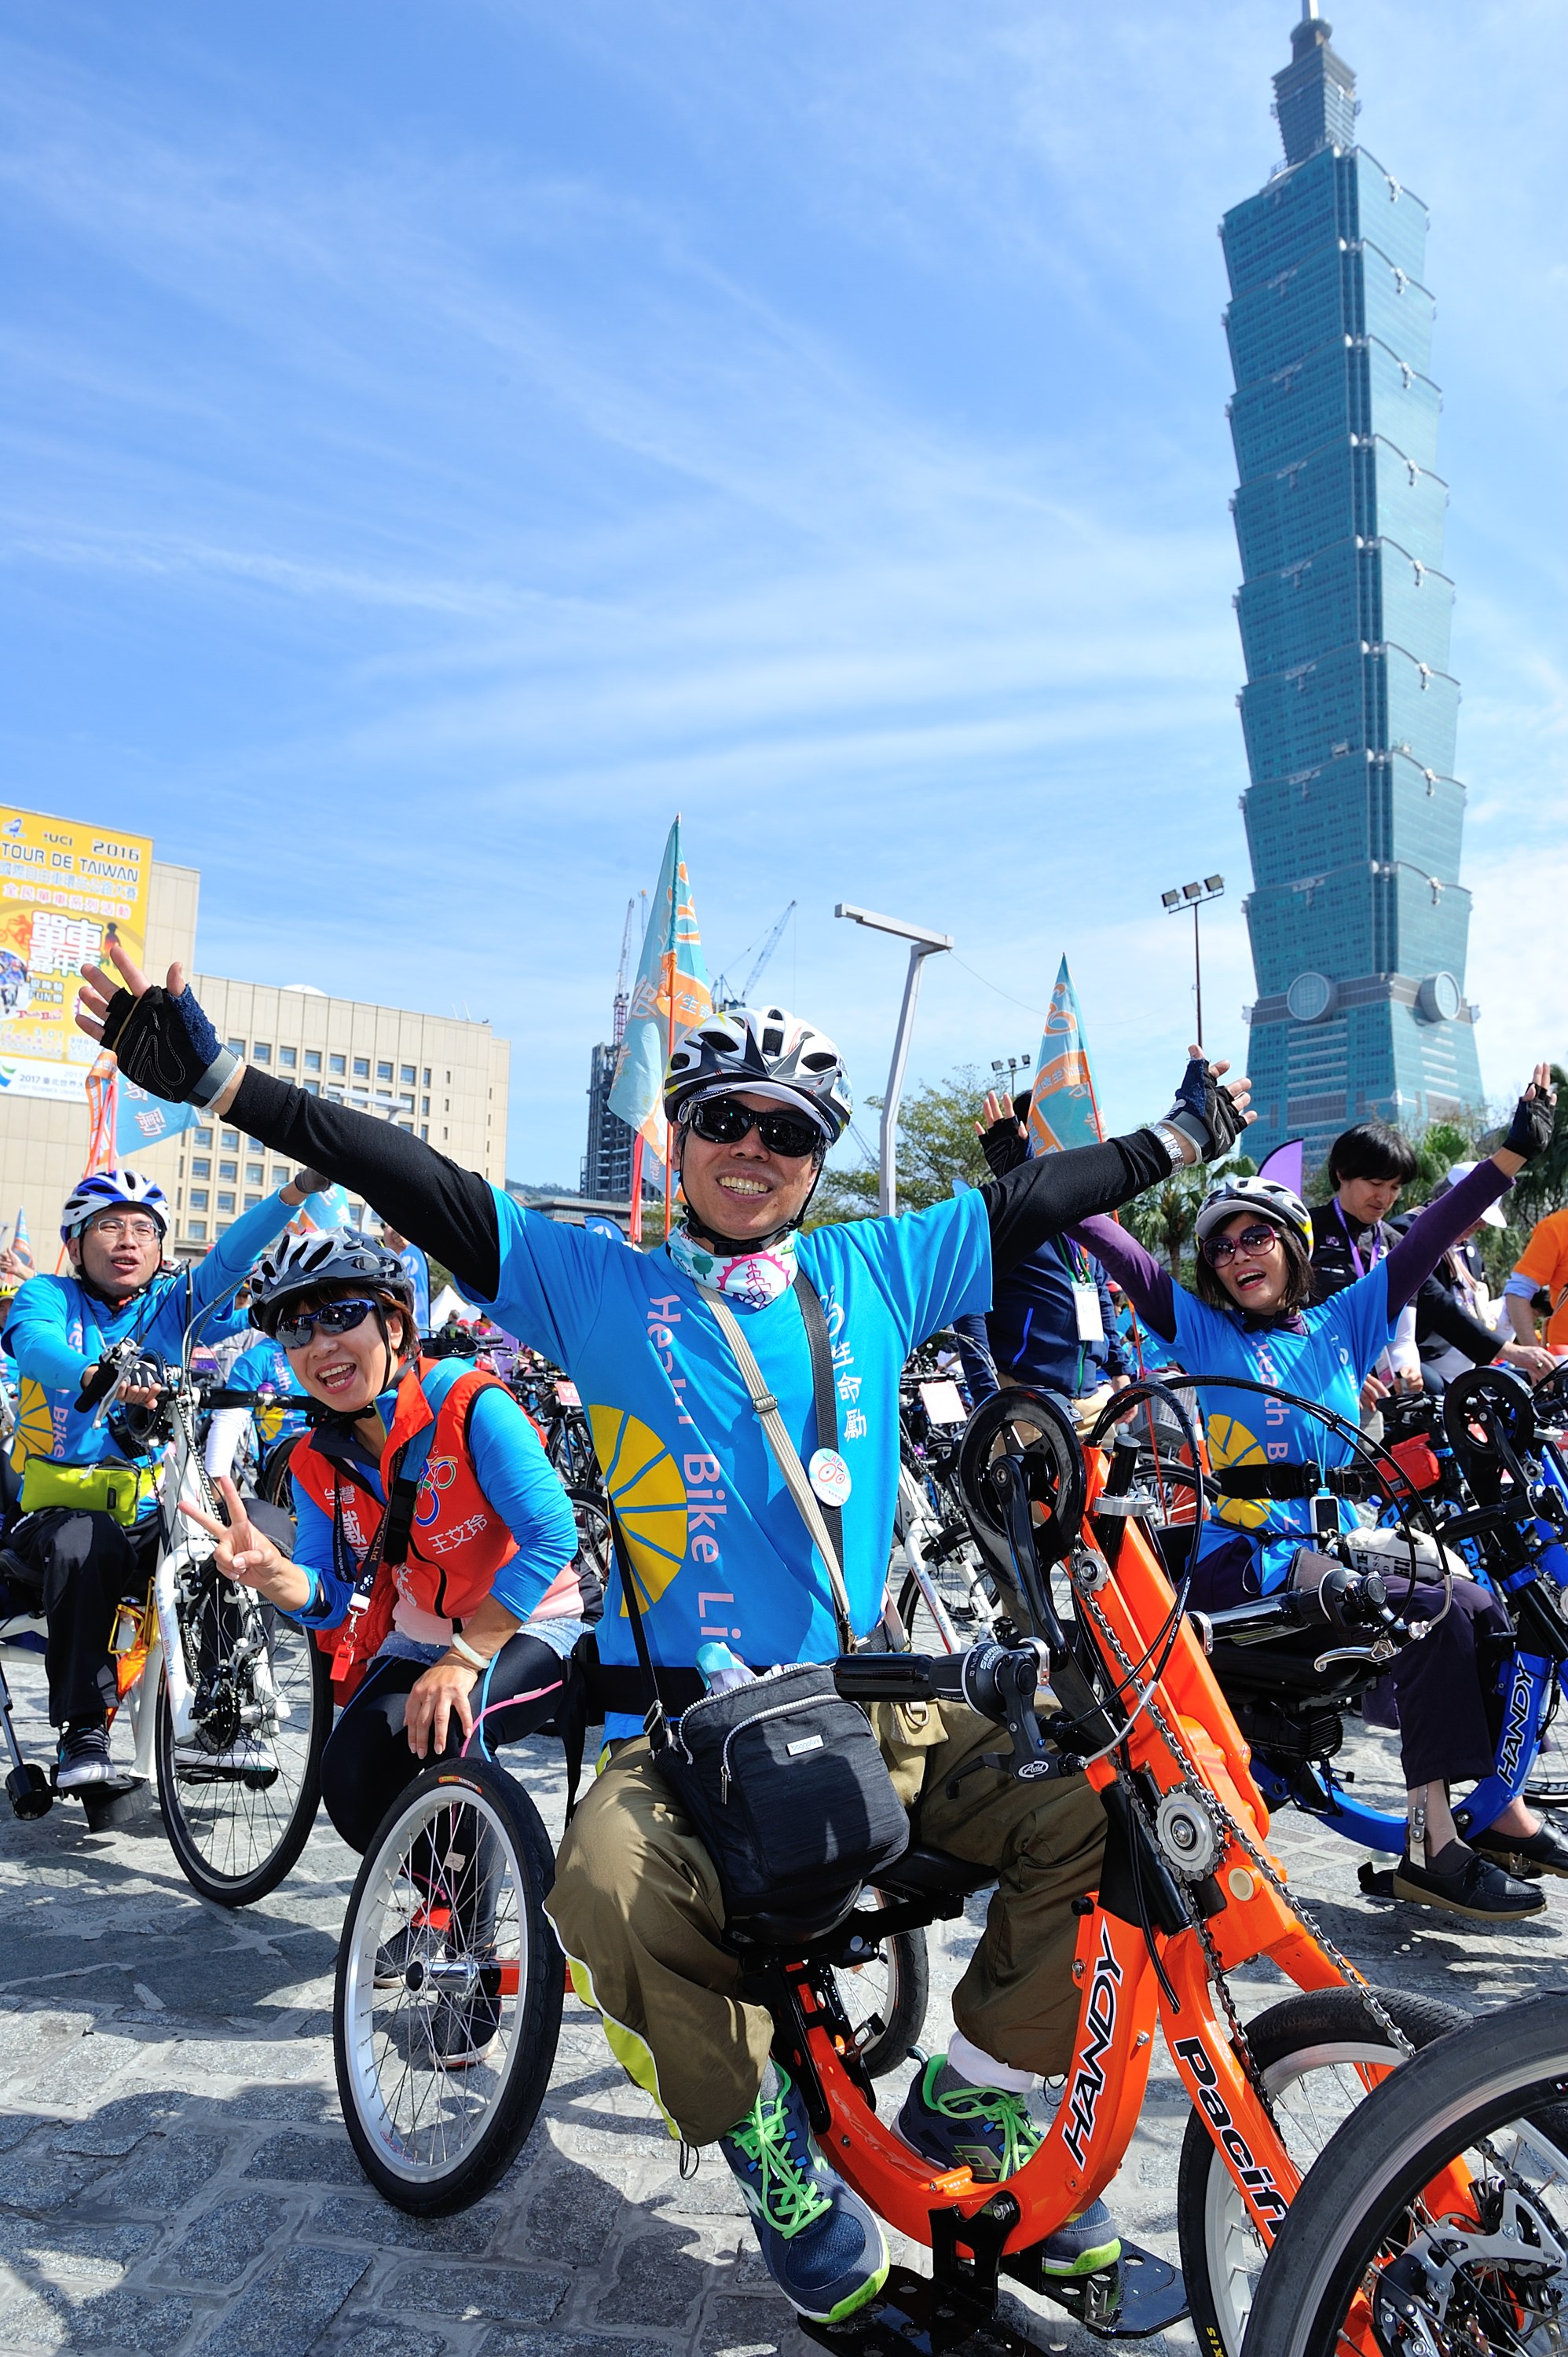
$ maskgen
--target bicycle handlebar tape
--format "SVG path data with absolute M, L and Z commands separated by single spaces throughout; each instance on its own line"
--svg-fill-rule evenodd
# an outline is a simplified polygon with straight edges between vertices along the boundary
M 1165 1125 L 1176 1130 L 1195 1146 L 1199 1163 L 1223 1159 L 1243 1130 L 1244 1123 L 1229 1091 L 1213 1075 L 1205 1058 L 1190 1059 L 1171 1111 L 1163 1117 Z
M 124 989 L 115 991 L 106 1014 L 102 1044 L 115 1054 L 121 1070 L 135 1083 L 166 1103 L 188 1103 L 205 1109 L 214 1102 L 239 1066 L 240 1058 L 220 1042 L 211 1024 L 188 986 L 177 997 L 155 985 L 138 998 Z

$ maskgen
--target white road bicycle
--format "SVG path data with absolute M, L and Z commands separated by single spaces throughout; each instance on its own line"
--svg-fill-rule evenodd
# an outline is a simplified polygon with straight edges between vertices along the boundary
M 169 1842 L 183 1872 L 200 1894 L 228 1907 L 248 1904 L 272 1891 L 289 1871 L 304 1847 L 320 1798 L 320 1761 L 333 1716 L 328 1663 L 311 1637 L 217 1570 L 211 1537 L 177 1511 L 181 1499 L 216 1514 L 220 1510 L 203 1466 L 198 1419 L 204 1401 L 188 1366 L 189 1339 L 184 1363 L 166 1369 L 156 1407 L 138 1412 L 137 1442 L 148 1458 L 162 1457 L 157 1565 L 145 1591 L 121 1600 L 111 1641 L 118 1694 L 116 1718 L 129 1720 L 133 1756 L 110 1781 L 59 1794 L 46 1770 L 23 1758 L 14 1729 L 4 1664 L 43 1653 L 45 1634 L 36 1598 L 12 1582 L 0 1602 L 0 1729 L 11 1764 L 5 1788 L 18 1817 L 40 1818 L 58 1799 L 80 1798 L 95 1831 L 127 1820 L 153 1779 Z M 108 1352 L 85 1389 L 84 1405 L 105 1404 L 137 1348 L 130 1341 Z M 207 1405 L 225 1405 L 226 1395 L 208 1394 Z

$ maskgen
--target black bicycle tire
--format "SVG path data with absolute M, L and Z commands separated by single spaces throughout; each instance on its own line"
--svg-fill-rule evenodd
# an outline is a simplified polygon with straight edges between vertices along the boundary
M 278 1440 L 268 1451 L 262 1466 L 258 1485 L 258 1493 L 264 1501 L 289 1511 L 290 1467 L 293 1455 L 306 1435 L 295 1434 Z
M 465 1760 L 434 1763 L 398 1794 L 368 1845 L 346 1910 L 334 1984 L 333 2038 L 336 2080 L 348 2136 L 366 2176 L 384 2199 L 412 2216 L 441 2217 L 472 2206 L 500 2179 L 526 2141 L 546 2094 L 559 2039 L 564 1985 L 563 1955 L 542 1903 L 554 1878 L 555 1853 L 532 1802 L 525 1791 L 495 1762 Z M 396 1822 L 434 1788 L 464 1779 L 482 1790 L 509 1824 L 517 1857 L 527 1867 L 529 1984 L 526 2004 L 520 1999 L 520 2039 L 527 2042 L 506 2083 L 493 2119 L 461 2164 L 434 2187 L 412 2183 L 385 2169 L 358 2112 L 352 2067 L 347 2049 L 346 1998 L 353 1925 L 382 1849 Z
M 1568 1993 L 1555 1991 L 1475 2018 L 1416 2056 L 1375 2090 L 1334 2134 L 1294 2201 L 1263 2271 L 1243 2346 L 1245 2357 L 1330 2357 L 1337 2327 L 1387 2223 L 1445 2160 L 1510 2119 L 1528 2116 L 1568 2154 Z
M 1202 2117 L 1195 2108 L 1189 2115 L 1181 2150 L 1177 2181 L 1176 2217 L 1181 2260 L 1193 2330 L 1207 2357 L 1240 2357 L 1240 2349 L 1229 2333 L 1210 2279 L 1207 2200 L 1214 2170 L 1230 2175 Z M 1247 2026 L 1248 2040 L 1260 2070 L 1266 2072 L 1289 2057 L 1316 2048 L 1384 2046 L 1388 2040 L 1352 1987 L 1339 1986 L 1293 1994 L 1255 2018 Z M 1418 2050 L 1447 2034 L 1467 2018 L 1459 2007 L 1397 1991 L 1379 1989 L 1378 2000 Z
M 322 1756 L 334 1721 L 329 1661 L 312 1635 L 306 1631 L 311 1666 L 312 1728 L 306 1773 L 282 1836 L 263 1864 L 245 1876 L 231 1878 L 214 1874 L 187 1835 L 173 1760 L 173 1726 L 166 1679 L 160 1677 L 155 1727 L 155 1767 L 158 1797 L 166 1835 L 182 1872 L 200 1895 L 228 1908 L 247 1906 L 266 1896 L 285 1878 L 304 1849 L 320 1804 Z

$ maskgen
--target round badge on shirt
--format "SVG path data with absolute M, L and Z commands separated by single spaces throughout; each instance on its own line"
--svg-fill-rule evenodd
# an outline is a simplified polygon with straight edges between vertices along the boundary
M 836 1450 L 822 1448 L 813 1452 L 807 1468 L 811 1487 L 821 1502 L 830 1507 L 842 1508 L 852 1490 L 852 1477 L 846 1462 Z

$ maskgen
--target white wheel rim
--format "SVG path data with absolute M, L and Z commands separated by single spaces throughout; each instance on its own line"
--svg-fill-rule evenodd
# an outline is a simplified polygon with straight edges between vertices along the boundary
M 1303 2174 L 1342 2119 L 1369 2092 L 1357 2073 L 1356 2065 L 1387 2065 L 1395 2059 L 1382 2043 L 1333 2040 L 1290 2053 L 1264 2072 L 1264 2084 L 1275 2099 L 1286 2129 L 1285 2145 Z M 1266 2254 L 1238 2187 L 1213 2148 L 1205 2189 L 1204 2233 L 1208 2281 L 1227 2357 L 1239 2357 Z
M 465 1782 L 425 1792 L 399 1817 L 376 1853 L 348 1939 L 341 2024 L 350 2094 L 359 2121 L 387 2171 L 412 2185 L 449 2177 L 472 2155 L 518 2063 L 531 1959 L 527 1910 L 511 1831 L 489 1794 Z M 474 1824 L 478 1841 L 463 1829 L 466 1859 L 483 1839 L 492 1844 L 489 1895 L 494 1905 L 493 1931 L 484 1939 L 485 1964 L 478 1967 L 472 1945 L 456 1928 L 438 1940 L 443 1968 L 466 1970 L 467 1981 L 454 1976 L 446 1992 L 432 1993 L 431 1985 L 375 1987 L 377 1951 L 398 1932 L 411 1929 L 419 1896 L 408 1867 L 420 1838 L 447 1843 L 445 1893 L 456 1922 L 471 1905 L 475 1890 L 467 1864 L 454 1867 L 446 1824 L 456 1801 Z M 495 2003 L 496 2036 L 484 2059 L 465 2068 L 448 2068 L 432 2040 L 438 2018 L 478 1993 L 480 1968 L 505 1975 Z
M 242 1778 L 202 1779 L 177 1765 L 172 1722 L 168 1733 L 168 1785 L 159 1784 L 165 1808 L 178 1815 L 188 1843 L 214 1880 L 240 1884 L 264 1868 L 289 1832 L 309 1770 L 316 1714 L 313 1640 L 295 1626 L 277 1615 L 267 1636 L 267 1674 L 252 1690 L 265 1715 L 249 1733 L 268 1746 L 277 1761 L 277 1776 L 266 1786 L 247 1784 Z

